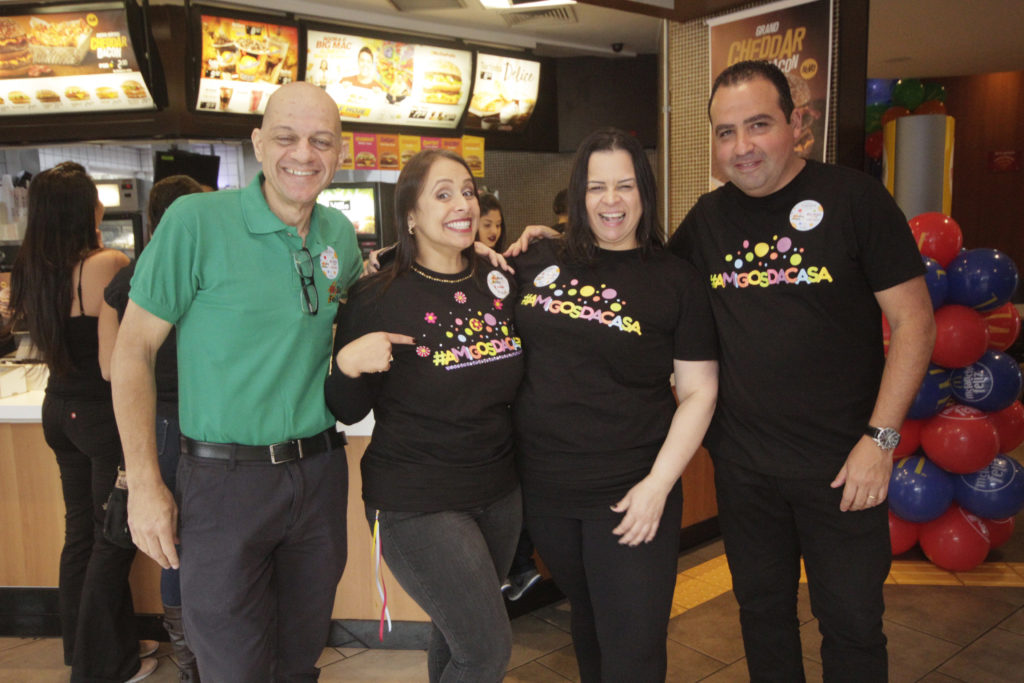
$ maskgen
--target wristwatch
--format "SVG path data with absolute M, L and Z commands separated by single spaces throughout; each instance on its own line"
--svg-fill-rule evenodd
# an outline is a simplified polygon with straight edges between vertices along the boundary
M 889 427 L 881 428 L 870 426 L 866 427 L 864 434 L 872 438 L 879 448 L 885 451 L 892 451 L 899 445 L 901 437 L 900 433 L 895 429 Z

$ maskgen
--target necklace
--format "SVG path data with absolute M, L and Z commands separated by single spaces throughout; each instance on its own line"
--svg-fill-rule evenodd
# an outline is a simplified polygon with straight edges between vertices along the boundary
M 413 264 L 410 269 L 427 280 L 448 284 L 454 284 L 463 282 L 469 279 L 473 276 L 473 273 L 471 272 L 461 277 L 449 278 L 441 278 L 428 274 Z

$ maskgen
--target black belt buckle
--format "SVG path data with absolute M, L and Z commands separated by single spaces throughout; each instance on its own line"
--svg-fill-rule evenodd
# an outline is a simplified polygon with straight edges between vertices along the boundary
M 270 454 L 270 462 L 275 465 L 289 462 L 304 457 L 301 439 L 276 443 L 268 446 Z

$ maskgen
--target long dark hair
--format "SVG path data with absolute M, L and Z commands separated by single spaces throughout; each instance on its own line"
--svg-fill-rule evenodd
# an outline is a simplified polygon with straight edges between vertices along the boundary
M 499 212 L 501 228 L 498 239 L 493 248 L 496 252 L 500 253 L 505 250 L 506 226 L 503 211 L 499 201 L 493 194 L 484 194 L 479 196 L 480 215 L 482 220 L 485 214 L 495 210 Z
M 421 151 L 412 157 L 401 172 L 395 189 L 394 202 L 397 241 L 393 263 L 368 280 L 368 284 L 372 283 L 380 286 L 378 291 L 383 292 L 397 277 L 411 268 L 417 255 L 416 237 L 409 232 L 408 216 L 415 210 L 427 176 L 434 163 L 441 159 L 447 159 L 460 164 L 465 168 L 473 184 L 473 192 L 476 197 L 476 182 L 468 165 L 462 157 L 448 150 L 433 149 Z M 475 248 L 471 245 L 461 252 L 476 272 Z
M 81 165 L 73 162 L 64 162 L 35 176 L 30 183 L 28 195 L 28 217 L 26 233 L 13 267 L 11 282 L 12 325 L 22 320 L 50 370 L 55 375 L 65 374 L 73 369 L 67 331 L 72 299 L 72 273 L 74 266 L 100 247 L 95 219 L 98 197 L 96 186 Z
M 644 258 L 663 245 L 662 233 L 657 213 L 657 194 L 654 173 L 641 144 L 636 138 L 617 128 L 604 128 L 591 133 L 581 142 L 574 159 L 568 187 L 568 221 L 560 249 L 562 258 L 571 263 L 589 264 L 594 262 L 597 252 L 596 241 L 589 223 L 586 202 L 589 160 L 593 152 L 621 150 L 626 151 L 631 157 L 642 207 L 642 214 L 636 232 L 636 240 Z

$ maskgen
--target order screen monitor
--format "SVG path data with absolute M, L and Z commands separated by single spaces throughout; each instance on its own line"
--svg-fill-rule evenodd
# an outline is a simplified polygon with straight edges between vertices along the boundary
M 334 183 L 321 192 L 317 199 L 318 203 L 341 211 L 354 226 L 359 244 L 364 257 L 372 250 L 393 242 L 393 227 L 386 225 L 390 212 L 390 205 L 393 201 L 393 185 L 373 182 L 361 183 Z

